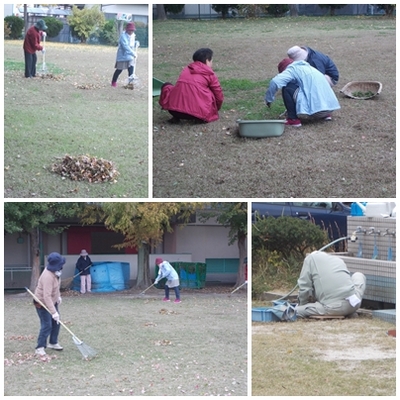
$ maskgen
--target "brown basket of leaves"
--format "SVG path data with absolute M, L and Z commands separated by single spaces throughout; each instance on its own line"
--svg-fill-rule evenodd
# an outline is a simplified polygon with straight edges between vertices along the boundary
M 76 156 L 65 155 L 61 160 L 53 164 L 51 171 L 61 175 L 64 178 L 69 178 L 74 181 L 86 181 L 92 183 L 97 183 L 108 182 L 115 183 L 119 174 L 113 162 L 101 158 L 97 158 L 89 155 Z
M 340 91 L 342 93 L 346 96 L 355 99 L 361 99 L 363 100 L 370 99 L 380 94 L 382 89 L 382 84 L 377 81 L 353 81 L 346 84 Z

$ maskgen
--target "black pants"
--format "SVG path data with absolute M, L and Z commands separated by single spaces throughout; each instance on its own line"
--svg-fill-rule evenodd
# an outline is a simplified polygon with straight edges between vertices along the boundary
M 117 82 L 119 76 L 122 72 L 124 70 L 116 69 L 113 75 L 112 81 L 113 83 Z M 130 66 L 128 69 L 128 77 L 132 75 L 133 73 L 133 66 Z
M 36 69 L 37 57 L 36 53 L 31 54 L 25 51 L 24 50 L 25 62 L 25 77 L 28 78 L 35 77 L 36 75 Z
M 288 118 L 291 119 L 297 119 L 296 105 L 296 101 L 297 95 L 299 88 L 299 86 L 293 83 L 289 83 L 287 86 L 282 88 L 282 95 L 283 99 L 287 112 Z

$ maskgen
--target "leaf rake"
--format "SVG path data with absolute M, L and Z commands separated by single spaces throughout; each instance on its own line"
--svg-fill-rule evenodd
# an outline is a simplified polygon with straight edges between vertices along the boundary
M 97 352 L 78 338 L 62 321 L 59 321 L 60 323 L 72 336 L 73 341 L 82 355 L 85 360 L 90 360 L 96 356 Z M 47 307 L 36 297 L 34 293 L 30 291 L 27 287 L 25 287 L 26 291 L 48 312 L 51 314 Z

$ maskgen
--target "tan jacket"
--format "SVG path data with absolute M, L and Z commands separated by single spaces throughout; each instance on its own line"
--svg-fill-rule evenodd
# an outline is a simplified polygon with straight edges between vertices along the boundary
M 42 273 L 39 279 L 35 294 L 41 302 L 43 302 L 52 315 L 57 312 L 55 305 L 57 303 L 60 296 L 60 284 L 59 279 L 54 273 L 50 271 L 46 268 Z

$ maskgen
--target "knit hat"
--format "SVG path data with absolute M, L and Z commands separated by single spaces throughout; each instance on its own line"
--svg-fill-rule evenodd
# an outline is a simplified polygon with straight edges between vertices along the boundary
M 306 60 L 308 55 L 308 52 L 304 47 L 294 46 L 287 51 L 288 56 L 294 61 Z
M 293 62 L 293 60 L 289 58 L 284 58 L 278 65 L 278 69 L 279 73 L 283 72 L 287 67 L 289 65 Z
M 125 30 L 128 31 L 134 31 L 136 30 L 135 25 L 133 22 L 130 22 L 126 25 Z
M 50 271 L 55 272 L 61 270 L 62 270 L 63 266 L 66 262 L 66 259 L 56 252 L 55 252 L 48 254 L 47 261 L 47 269 Z
M 35 24 L 34 24 L 36 28 L 43 31 L 48 29 L 48 28 L 45 23 L 43 19 L 38 20 Z
M 163 261 L 163 259 L 161 258 L 156 258 L 156 265 L 158 265 L 162 263 Z
M 82 249 L 80 253 L 80 256 L 87 256 L 88 254 L 86 250 L 84 249 Z

